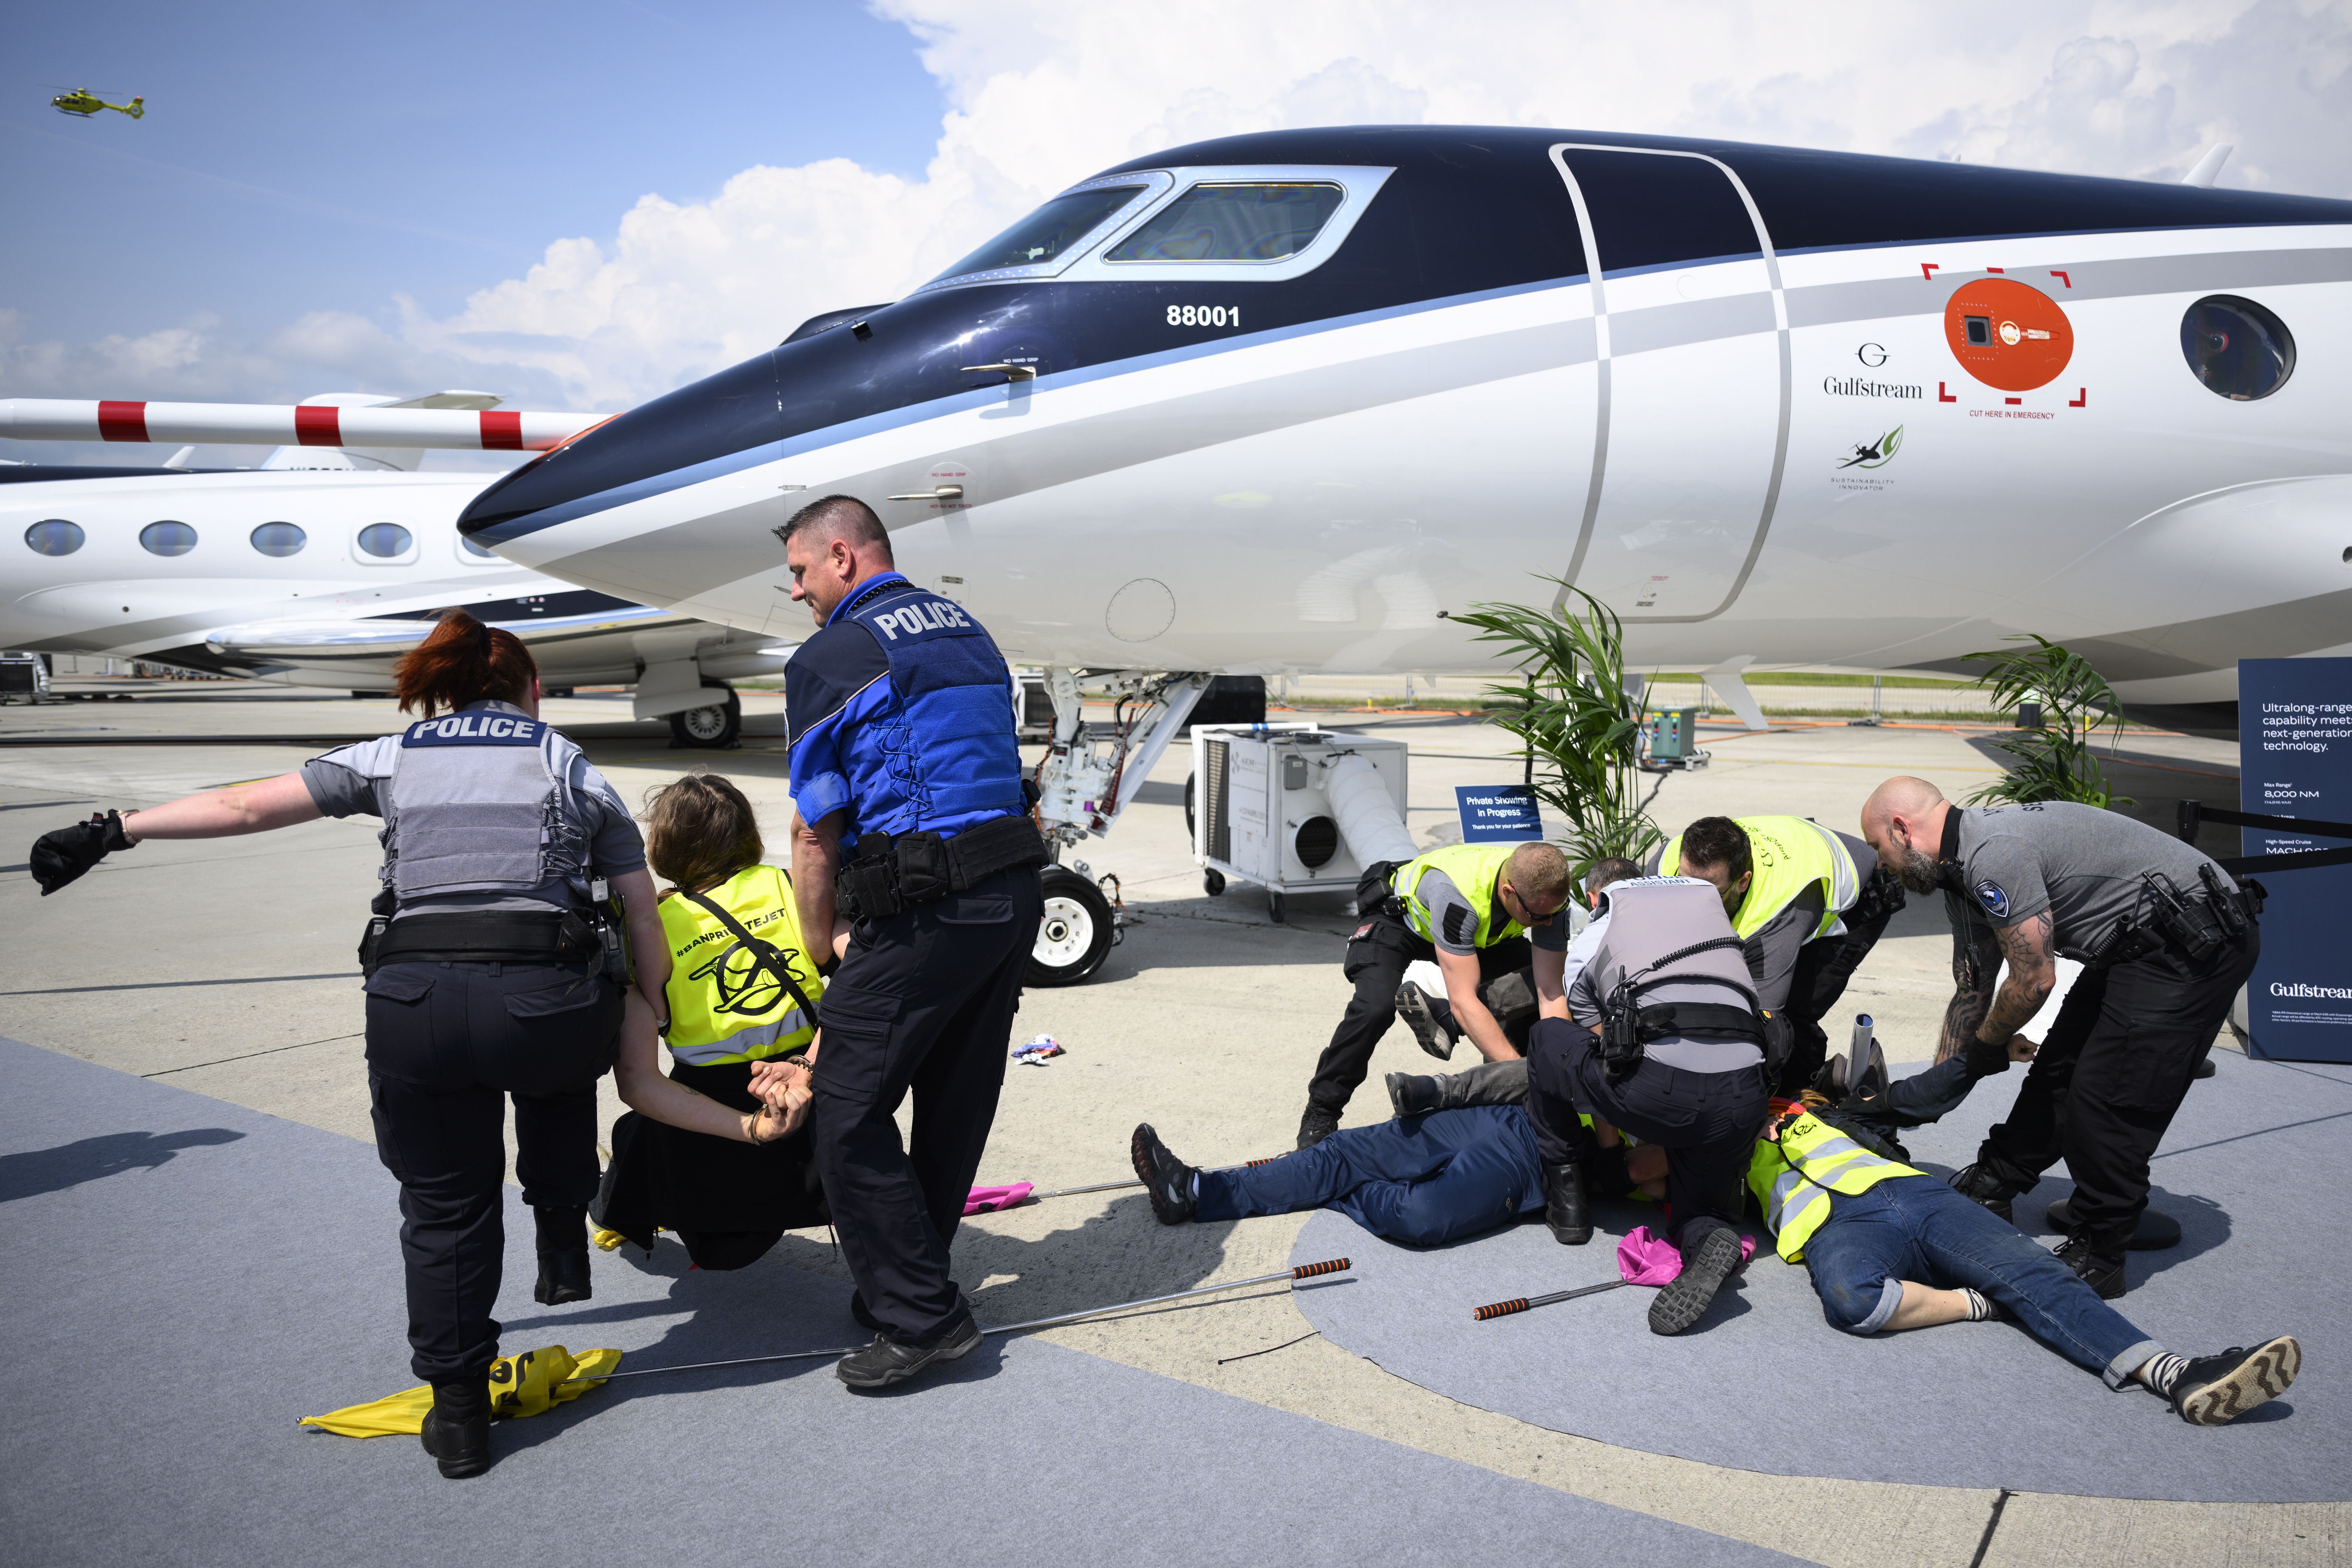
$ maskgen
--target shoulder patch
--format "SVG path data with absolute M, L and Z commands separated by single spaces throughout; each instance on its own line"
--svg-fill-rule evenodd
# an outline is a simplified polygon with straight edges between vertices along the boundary
M 499 745 L 537 747 L 548 727 L 541 721 L 496 713 L 471 713 L 420 721 L 410 726 L 401 741 L 402 747 L 463 745 Z
M 1996 881 L 1986 879 L 1976 883 L 1974 889 L 1975 895 L 1989 913 L 1997 918 L 2004 918 L 2010 911 L 2010 900 L 2004 889 Z
M 1465 944 L 1471 941 L 1475 932 L 1475 917 L 1466 906 L 1456 904 L 1447 909 L 1442 921 L 1444 933 L 1448 942 L 1457 945 Z

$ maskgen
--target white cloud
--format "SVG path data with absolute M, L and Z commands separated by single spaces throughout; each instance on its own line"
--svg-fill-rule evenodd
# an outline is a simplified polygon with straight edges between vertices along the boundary
M 280 385 L 299 373 L 402 386 L 481 384 L 524 402 L 624 407 L 750 356 L 816 311 L 898 297 L 1054 190 L 1119 160 L 1192 140 L 1283 126 L 1382 122 L 1508 123 L 1697 135 L 2155 179 L 2177 179 L 2211 141 L 2239 143 L 2224 184 L 2352 196 L 2352 159 L 2340 132 L 2352 114 L 2352 0 L 2197 0 L 2152 5 L 2087 0 L 1970 10 L 1844 1 L 1805 7 L 1504 0 L 1453 7 L 1386 0 L 1066 6 L 1045 0 L 874 0 L 878 12 L 908 26 L 950 102 L 934 158 L 919 181 L 874 173 L 845 160 L 745 170 L 706 203 L 644 196 L 608 239 L 560 238 L 526 275 L 486 288 L 439 319 L 402 300 L 393 331 L 354 315 L 315 315 L 247 343 L 212 322 L 94 345 L 0 345 L 0 390 L 73 377 L 154 387 Z

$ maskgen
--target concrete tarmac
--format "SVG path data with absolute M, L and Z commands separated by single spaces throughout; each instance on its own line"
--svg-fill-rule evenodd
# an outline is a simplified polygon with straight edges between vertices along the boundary
M 34 837 L 97 808 L 152 805 L 194 790 L 285 773 L 338 741 L 387 732 L 401 721 L 388 700 L 247 701 L 208 691 L 204 699 L 0 710 L 0 1034 L 359 1139 L 369 1139 L 355 946 L 378 859 L 374 820 L 322 821 L 254 838 L 141 845 L 52 899 L 39 900 L 22 862 Z M 1061 1344 L 1372 1436 L 1833 1565 L 2344 1563 L 2352 1505 L 2174 1504 L 1764 1476 L 1613 1447 L 1454 1403 L 1321 1341 L 1278 1290 L 1202 1307 L 1052 1331 Z M 1043 1068 L 1013 1067 L 982 1179 L 1061 1186 L 1125 1178 L 1129 1131 L 1148 1119 L 1188 1161 L 1218 1164 L 1289 1149 L 1311 1067 L 1348 997 L 1339 962 L 1351 921 L 1342 895 L 1293 895 L 1285 925 L 1270 921 L 1264 892 L 1239 885 L 1209 898 L 1190 856 L 1181 804 L 1191 752 L 1180 744 L 1155 771 L 1113 835 L 1079 851 L 1096 871 L 1117 871 L 1136 923 L 1094 982 L 1025 995 L 1015 1037 L 1052 1033 L 1070 1053 Z M 1013 1321 L 1283 1268 L 1304 1215 L 1164 1229 L 1133 1190 L 1062 1199 L 968 1221 L 957 1242 L 957 1271 L 984 1321 Z M 1706 735 L 1713 765 L 1662 778 L 1651 809 L 1670 830 L 1707 813 L 1791 812 L 1852 831 L 1863 798 L 1888 773 L 1917 773 L 1958 797 L 1999 772 L 1977 736 L 1941 728 L 1832 726 Z M 727 773 L 761 805 L 777 847 L 789 817 L 778 694 L 750 692 L 742 749 L 722 753 L 669 750 L 666 725 L 628 723 L 626 700 L 590 693 L 547 706 L 630 802 L 685 768 Z M 1927 1058 L 1949 991 L 1949 937 L 1933 900 L 1914 900 L 1856 976 L 1843 1012 L 1868 1011 L 1895 1060 Z M 1324 714 L 1331 725 L 1405 740 L 1412 749 L 1412 831 L 1425 844 L 1452 835 L 1454 786 L 1517 778 L 1502 732 L 1451 716 Z M 2114 772 L 2147 817 L 2167 822 L 2176 794 L 2235 803 L 2234 747 L 2184 737 L 2133 735 Z M 1383 1041 L 1346 1123 L 1385 1118 L 1381 1074 L 1431 1067 L 1401 1026 Z M 823 1231 L 789 1235 L 775 1255 L 794 1267 L 843 1276 Z M 1766 1418 L 1779 1391 L 1762 1368 L 1755 1387 L 1725 1390 L 1721 1420 Z M 1890 1390 L 1887 1404 L 1855 1419 L 1934 1421 L 1931 1393 Z M 606 1082 L 604 1125 L 621 1110 Z

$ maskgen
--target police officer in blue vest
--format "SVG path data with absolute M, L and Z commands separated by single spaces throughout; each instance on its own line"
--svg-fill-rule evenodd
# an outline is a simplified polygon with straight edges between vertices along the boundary
M 792 597 L 808 603 L 820 630 L 796 650 L 786 670 L 788 767 L 793 805 L 792 873 L 802 931 L 830 931 L 838 913 L 854 923 L 850 946 L 824 994 L 810 1122 L 815 1160 L 843 1251 L 857 1288 L 851 1312 L 877 1337 L 836 1367 L 852 1389 L 887 1388 L 976 1349 L 982 1334 L 949 1268 L 949 1249 L 994 1118 L 1021 984 L 1042 916 L 1043 840 L 1029 816 L 1016 742 L 1011 672 L 989 634 L 954 602 L 919 587 L 898 572 L 882 522 L 864 502 L 838 494 L 813 502 L 778 529 L 793 577 Z M 912 1148 L 903 1147 L 894 1113 L 911 1089 L 916 1098 Z

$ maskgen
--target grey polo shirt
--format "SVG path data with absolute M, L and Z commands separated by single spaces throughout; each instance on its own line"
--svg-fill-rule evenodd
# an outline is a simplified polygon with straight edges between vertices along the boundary
M 2041 803 L 1979 808 L 1954 808 L 1948 820 L 1941 857 L 1949 868 L 1944 899 L 1956 932 L 1969 925 L 2002 931 L 2046 911 L 2053 915 L 2053 949 L 2080 962 L 2093 957 L 2121 921 L 2151 919 L 2157 909 L 2145 873 L 2164 875 L 2182 899 L 2204 896 L 2199 870 L 2212 859 L 2182 840 L 2118 813 L 2078 803 Z M 2223 888 L 2235 888 L 2234 880 L 2215 867 Z

